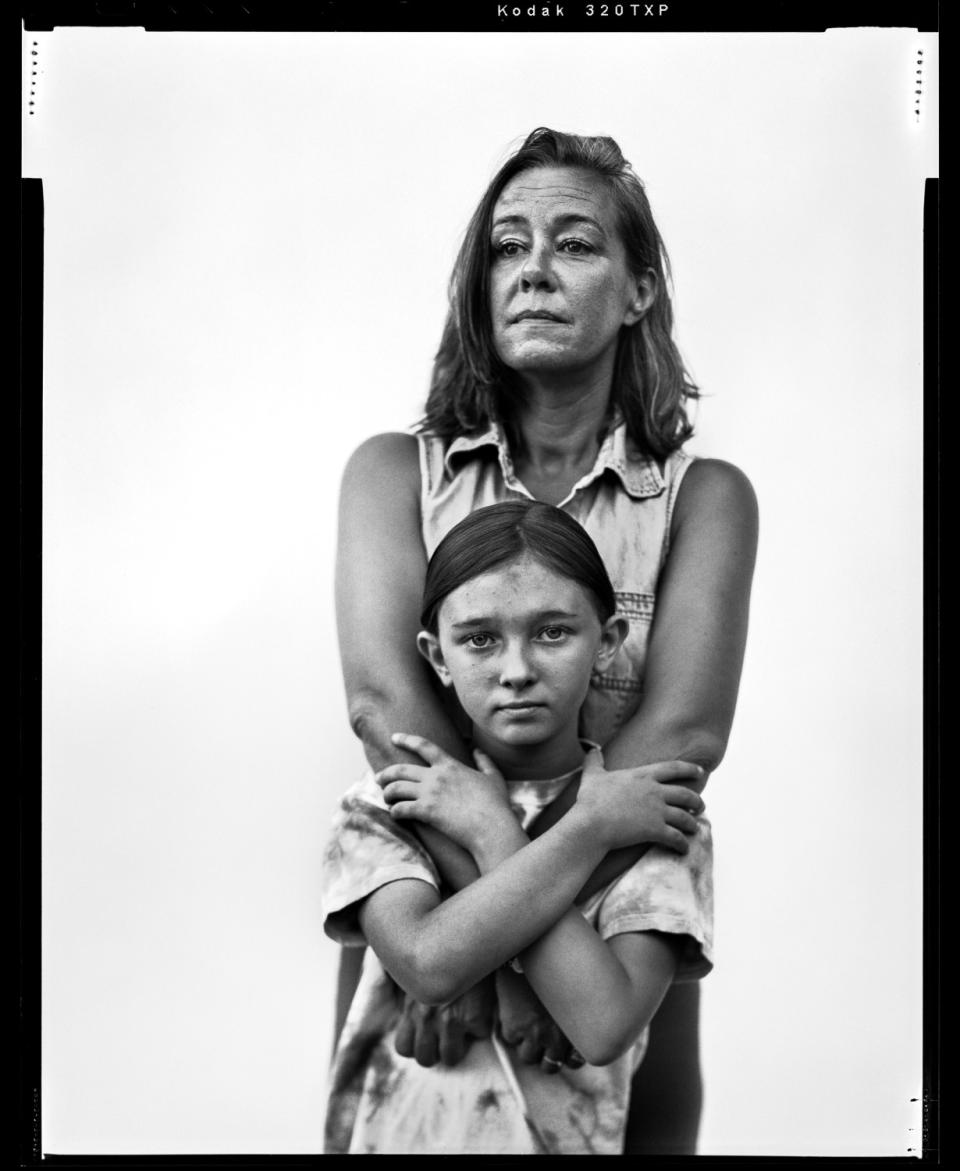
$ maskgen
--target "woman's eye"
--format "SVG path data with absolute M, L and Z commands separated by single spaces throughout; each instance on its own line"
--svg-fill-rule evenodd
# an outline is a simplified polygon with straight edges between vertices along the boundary
M 560 250 L 575 255 L 584 255 L 592 250 L 588 243 L 580 239 L 572 238 L 561 242 L 559 246 Z
M 467 645 L 475 649 L 486 649 L 493 641 L 490 635 L 483 633 L 470 634 L 466 640 Z
M 522 250 L 522 245 L 519 241 L 513 240 L 504 240 L 494 244 L 494 251 L 497 256 L 507 258 L 516 256 Z

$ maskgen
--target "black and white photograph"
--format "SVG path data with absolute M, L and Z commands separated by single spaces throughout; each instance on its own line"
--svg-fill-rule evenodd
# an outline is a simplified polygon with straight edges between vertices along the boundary
M 22 176 L 42 181 L 42 514 L 39 888 L 40 1071 L 34 1155 L 568 1154 L 930 1157 L 925 1098 L 924 831 L 924 443 L 931 407 L 924 379 L 924 212 L 938 168 L 938 36 L 916 23 L 783 32 L 668 29 L 646 5 L 551 5 L 519 29 L 491 3 L 474 30 L 215 31 L 68 26 L 23 31 Z

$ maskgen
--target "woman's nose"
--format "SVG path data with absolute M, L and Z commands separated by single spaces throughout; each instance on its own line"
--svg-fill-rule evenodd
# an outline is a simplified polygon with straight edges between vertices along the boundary
M 532 246 L 525 258 L 520 271 L 521 287 L 528 289 L 540 287 L 552 287 L 554 280 L 554 275 L 551 255 L 547 243 Z
M 519 689 L 534 681 L 535 675 L 535 670 L 530 657 L 525 648 L 518 644 L 505 646 L 500 662 L 499 680 L 501 685 L 515 689 Z

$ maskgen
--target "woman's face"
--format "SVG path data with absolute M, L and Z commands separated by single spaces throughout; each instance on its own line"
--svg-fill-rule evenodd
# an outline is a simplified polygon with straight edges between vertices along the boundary
M 518 760 L 525 750 L 536 749 L 536 760 L 543 760 L 548 777 L 554 760 L 577 744 L 577 716 L 588 690 L 592 668 L 608 664 L 623 638 L 622 619 L 601 623 L 591 596 L 581 585 L 560 575 L 532 557 L 525 556 L 464 583 L 443 600 L 438 616 L 438 637 L 421 632 L 419 646 L 445 684 L 452 687 L 473 723 L 476 744 L 499 760 L 505 749 Z
M 617 227 L 615 207 L 600 177 L 576 168 L 543 167 L 521 172 L 508 183 L 494 207 L 491 240 L 493 256 L 490 284 L 490 307 L 495 345 L 503 363 L 521 373 L 588 373 L 608 366 L 611 376 L 619 330 L 638 321 L 653 298 L 648 279 L 632 277 Z

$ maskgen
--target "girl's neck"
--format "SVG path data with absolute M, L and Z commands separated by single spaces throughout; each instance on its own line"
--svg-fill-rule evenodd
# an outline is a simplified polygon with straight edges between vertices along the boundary
M 535 745 L 509 745 L 493 739 L 485 734 L 483 730 L 474 725 L 473 732 L 473 741 L 476 747 L 490 757 L 500 770 L 506 780 L 547 780 L 562 776 L 578 768 L 582 763 L 585 753 L 574 727 L 549 742 Z

